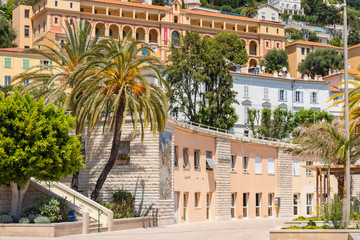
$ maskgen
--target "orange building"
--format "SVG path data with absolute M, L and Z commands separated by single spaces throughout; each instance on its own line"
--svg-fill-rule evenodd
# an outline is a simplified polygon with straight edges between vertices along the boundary
M 223 14 L 217 12 L 203 11 L 197 8 L 189 9 L 181 9 L 181 1 L 177 0 L 173 2 L 172 7 L 155 6 L 136 2 L 127 2 L 112 0 L 76 0 L 72 1 L 64 0 L 49 1 L 41 0 L 33 6 L 20 6 L 14 10 L 13 19 L 14 27 L 18 35 L 16 42 L 19 47 L 26 48 L 42 40 L 42 35 L 46 35 L 58 41 L 67 41 L 62 26 L 65 20 L 72 21 L 80 19 L 90 20 L 98 32 L 103 26 L 102 36 L 110 36 L 123 39 L 128 33 L 135 38 L 149 43 L 155 54 L 163 60 L 167 59 L 169 46 L 176 43 L 177 36 L 183 35 L 188 31 L 197 31 L 202 35 L 214 36 L 217 32 L 224 31 L 237 33 L 244 42 L 249 56 L 249 66 L 256 66 L 267 51 L 274 48 L 281 49 L 285 48 L 284 24 L 276 22 Z

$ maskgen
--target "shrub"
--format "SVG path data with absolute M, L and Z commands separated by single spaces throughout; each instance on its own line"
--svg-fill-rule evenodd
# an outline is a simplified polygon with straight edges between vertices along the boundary
M 30 205 L 22 209 L 22 212 L 26 215 L 32 215 L 30 214 L 36 215 L 40 214 L 41 210 L 40 211 L 41 205 L 37 204 L 33 204 L 31 205 Z
M 40 212 L 42 216 L 45 216 L 49 218 L 51 222 L 57 222 L 61 220 L 62 218 L 60 206 L 60 202 L 59 201 L 55 199 L 51 199 L 48 204 L 43 205 L 41 208 L 41 212 Z
M 31 222 L 30 221 L 28 218 L 24 217 L 22 217 L 21 219 L 20 217 L 19 223 L 27 224 Z
M 337 229 L 345 228 L 345 227 L 342 222 L 342 209 L 343 203 L 342 205 L 342 200 L 339 196 L 335 196 L 331 203 L 330 208 L 330 220 L 333 224 L 334 228 Z
M 46 224 L 51 223 L 50 219 L 48 217 L 44 216 L 39 216 L 34 219 L 35 224 Z
M 300 216 L 292 220 L 295 221 L 306 221 L 307 219 L 307 218 L 303 216 Z
M 324 229 L 322 227 L 318 226 L 307 225 L 307 227 L 306 225 L 304 229 Z
M 126 190 L 120 189 L 113 193 L 112 198 L 112 202 L 116 203 L 120 203 L 121 204 L 125 203 L 132 206 L 134 205 L 134 200 L 135 200 L 131 192 L 130 192 Z
M 307 226 L 311 226 L 316 227 L 316 223 L 312 220 L 308 220 L 310 221 L 307 223 Z
M 103 205 L 113 211 L 115 220 L 116 219 L 121 218 L 127 218 L 132 216 L 134 208 L 134 204 L 135 200 L 131 192 L 121 189 L 120 189 L 115 192 L 114 192 L 112 196 L 112 201 L 109 203 Z
M 302 227 L 296 226 L 292 226 L 290 227 L 285 228 L 287 229 L 304 229 Z
M 34 219 L 39 215 L 32 214 L 29 214 L 27 217 L 31 223 L 34 223 Z
M 334 229 L 328 225 L 324 225 L 323 224 L 322 229 Z
M 0 223 L 13 223 L 13 218 L 9 215 L 0 215 Z

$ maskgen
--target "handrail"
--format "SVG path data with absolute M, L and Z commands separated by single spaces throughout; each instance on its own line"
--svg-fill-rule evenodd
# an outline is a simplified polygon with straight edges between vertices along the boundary
M 56 187 L 60 189 L 73 197 L 73 204 L 76 205 L 76 201 L 75 200 L 77 199 L 96 209 L 98 213 L 97 219 L 93 217 L 90 216 L 88 217 L 96 221 L 98 226 L 98 232 L 100 232 L 101 224 L 101 216 L 104 212 L 103 210 L 91 203 L 77 196 L 64 188 L 60 183 L 56 184 L 54 184 L 54 182 L 47 181 L 45 183 L 48 187 L 50 192 L 51 190 L 51 183 Z M 109 230 L 111 229 L 110 225 L 109 227 L 108 225 Z M 111 216 L 107 216 L 111 218 L 113 217 Z

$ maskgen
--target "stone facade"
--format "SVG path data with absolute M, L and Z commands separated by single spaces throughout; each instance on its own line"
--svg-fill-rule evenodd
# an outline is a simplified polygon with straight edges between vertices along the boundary
M 216 163 L 217 169 L 215 170 L 216 190 L 216 213 L 215 220 L 229 220 L 231 217 L 230 213 L 231 205 L 231 177 L 230 173 L 231 167 L 230 163 L 231 157 L 230 145 L 231 141 L 228 139 L 217 137 L 216 140 Z
M 292 208 L 292 193 L 293 195 L 292 188 L 292 155 L 290 154 L 284 153 L 282 148 L 279 148 L 278 152 L 278 156 L 277 179 L 277 197 L 280 197 L 279 217 L 293 217 Z

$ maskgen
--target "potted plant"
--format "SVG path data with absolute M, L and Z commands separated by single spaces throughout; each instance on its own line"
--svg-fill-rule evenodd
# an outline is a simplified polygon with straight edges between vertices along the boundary
M 130 158 L 127 154 L 123 153 L 122 153 L 118 154 L 118 156 L 116 162 L 117 165 L 127 165 L 127 164 L 130 159 Z

